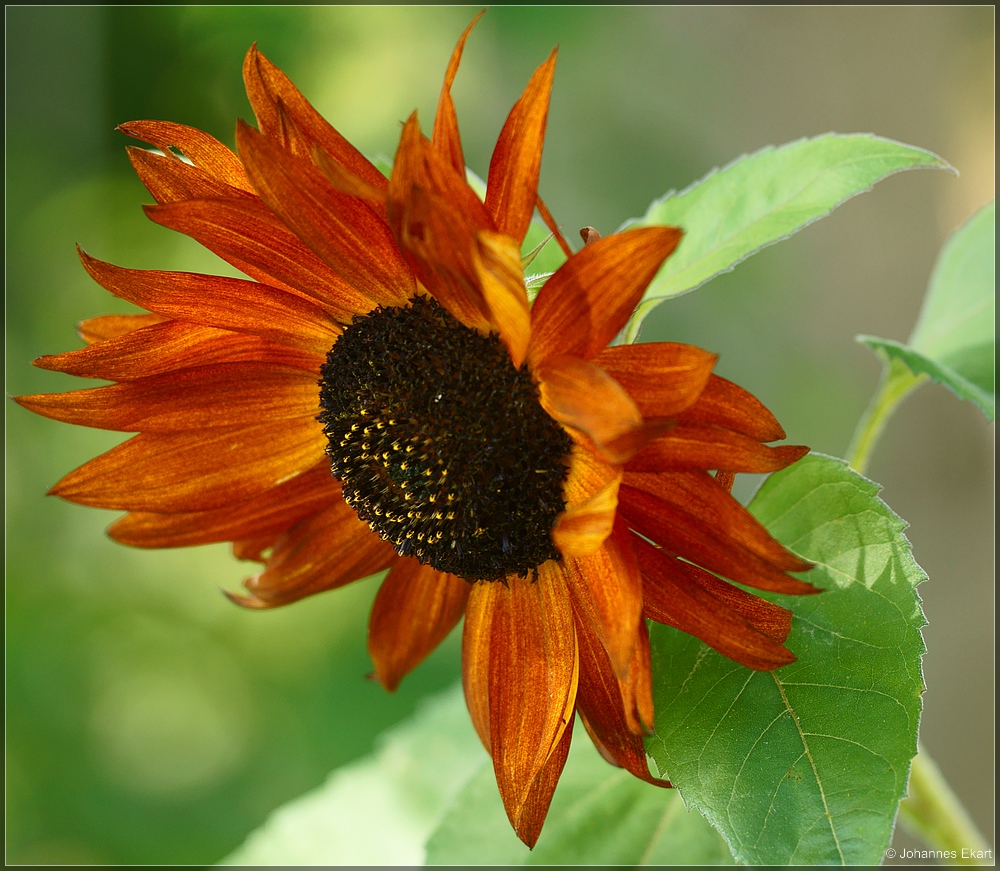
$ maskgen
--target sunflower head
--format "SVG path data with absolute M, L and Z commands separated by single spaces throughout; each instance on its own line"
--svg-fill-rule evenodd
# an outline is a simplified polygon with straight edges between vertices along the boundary
M 804 455 L 806 448 L 766 444 L 785 437 L 775 418 L 750 393 L 712 373 L 716 355 L 682 344 L 612 345 L 651 281 L 683 236 L 677 227 L 646 227 L 597 238 L 573 254 L 537 194 L 555 52 L 535 72 L 499 134 L 482 199 L 470 188 L 451 94 L 470 24 L 450 59 L 429 139 L 414 115 L 404 125 L 391 176 L 387 179 L 317 113 L 281 71 L 252 46 L 243 73 L 258 125 L 237 124 L 236 153 L 203 132 L 169 122 L 133 122 L 120 129 L 157 149 L 130 148 L 132 163 L 157 203 L 145 211 L 158 224 L 189 235 L 244 273 L 245 278 L 119 268 L 80 252 L 84 266 L 103 287 L 146 313 L 91 319 L 80 326 L 86 348 L 35 360 L 43 368 L 112 381 L 108 387 L 16 398 L 30 410 L 69 423 L 134 433 L 126 442 L 67 475 L 50 491 L 70 501 L 127 512 L 108 531 L 120 543 L 153 548 L 229 541 L 237 557 L 260 564 L 234 602 L 250 608 L 274 608 L 388 569 L 373 603 L 368 640 L 377 678 L 390 691 L 464 618 L 462 676 L 471 719 L 489 754 L 511 824 L 529 846 L 536 842 L 569 749 L 577 714 L 603 757 L 651 783 L 642 738 L 654 725 L 647 619 L 674 625 L 749 668 L 774 669 L 795 659 L 785 646 L 792 614 L 743 588 L 802 595 L 815 589 L 789 574 L 811 567 L 777 543 L 728 492 L 734 472 L 774 472 Z M 520 250 L 537 207 L 568 257 L 529 304 Z

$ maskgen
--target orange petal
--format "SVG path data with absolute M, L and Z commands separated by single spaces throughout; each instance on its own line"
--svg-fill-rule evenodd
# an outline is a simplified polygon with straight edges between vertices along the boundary
M 310 160 L 295 156 L 241 121 L 237 127 L 237 144 L 252 183 L 264 202 L 308 247 L 346 282 L 374 302 L 385 306 L 405 305 L 416 289 L 414 279 L 395 243 L 389 227 L 363 202 L 336 189 Z
M 88 344 L 92 344 L 126 335 L 132 332 L 164 321 L 165 317 L 154 314 L 138 314 L 136 315 L 106 315 L 87 319 L 77 324 L 77 330 L 81 339 Z
M 469 583 L 453 575 L 440 572 L 413 559 L 403 558 L 397 562 L 380 587 L 374 602 L 369 624 L 368 649 L 374 663 L 377 678 L 387 690 L 394 691 L 402 678 L 424 660 L 455 626 L 464 612 L 471 588 Z
M 691 345 L 664 342 L 614 346 L 603 349 L 592 360 L 615 379 L 631 397 L 645 418 L 672 417 L 692 405 L 706 387 L 718 356 Z
M 254 199 L 254 193 L 230 185 L 202 169 L 191 165 L 172 155 L 166 156 L 137 147 L 129 146 L 127 152 L 134 169 L 142 182 L 159 203 L 168 203 L 194 199 L 221 197 L 225 198 Z
M 238 157 L 222 143 L 203 131 L 177 123 L 160 121 L 135 121 L 120 125 L 117 129 L 130 136 L 151 144 L 168 154 L 171 148 L 177 148 L 189 158 L 193 164 L 228 185 L 252 193 L 253 189 L 248 180 Z
M 552 356 L 532 371 L 539 382 L 540 402 L 547 413 L 566 427 L 571 427 L 588 435 L 602 453 L 607 445 L 642 426 L 642 416 L 625 390 L 609 375 L 596 365 L 578 357 L 568 356 Z
M 643 589 L 642 580 L 627 531 L 619 522 L 614 532 L 597 552 L 589 557 L 564 559 L 564 572 L 569 586 L 575 598 L 591 603 L 597 631 L 619 679 L 627 677 L 637 641 L 643 606 Z
M 355 314 L 367 312 L 373 307 L 371 300 L 360 291 L 348 285 L 260 202 L 253 200 L 195 200 L 163 205 L 145 207 L 146 213 L 154 222 L 188 235 L 249 276 L 263 283 L 303 294 L 317 301 L 338 321 L 348 323 Z
M 677 425 L 666 434 L 651 441 L 629 461 L 627 469 L 634 472 L 655 472 L 694 469 L 724 469 L 736 472 L 767 473 L 786 468 L 809 452 L 807 447 L 786 445 L 777 447 L 769 447 L 747 436 L 713 427 Z
M 770 411 L 755 397 L 747 391 L 733 383 L 713 374 L 695 403 L 678 414 L 678 421 L 687 424 L 714 426 L 744 434 L 761 442 L 767 442 L 785 439 L 785 432 Z
M 319 306 L 299 296 L 256 282 L 224 277 L 189 273 L 126 269 L 95 259 L 80 249 L 79 254 L 85 268 L 100 285 L 115 295 L 136 305 L 165 316 L 225 329 L 253 334 L 326 355 L 342 328 Z
M 80 504 L 131 511 L 165 512 L 207 510 L 245 502 L 293 476 L 315 466 L 323 455 L 326 441 L 321 428 L 311 417 L 254 426 L 216 427 L 199 431 L 140 434 L 66 475 L 49 493 Z
M 121 384 L 57 394 L 41 394 L 15 398 L 18 403 L 38 414 L 68 423 L 124 432 L 174 432 L 225 426 L 260 424 L 261 419 L 271 422 L 314 416 L 318 409 L 318 392 L 314 376 L 301 370 L 256 363 L 224 363 L 146 377 Z
M 460 37 L 449 61 L 441 91 L 435 117 L 432 138 L 433 145 L 460 175 L 465 173 L 465 163 L 459 133 L 455 109 L 450 90 L 457 74 L 466 41 L 473 28 L 486 11 L 482 10 L 472 20 Z
M 262 537 L 271 541 L 304 518 L 322 510 L 341 498 L 340 484 L 331 476 L 328 462 L 324 459 L 320 464 L 276 486 L 243 504 L 207 511 L 160 514 L 145 512 L 131 512 L 109 526 L 108 533 L 111 538 L 123 544 L 145 548 L 178 547 Z
M 570 726 L 565 731 L 550 756 L 533 779 L 524 802 L 516 818 L 509 816 L 511 824 L 519 838 L 530 848 L 534 847 L 538 839 L 550 806 L 558 781 L 566 762 L 572 739 L 573 730 Z
M 516 826 L 529 800 L 534 782 L 572 722 L 578 678 L 578 654 L 574 619 L 564 576 L 556 563 L 549 562 L 540 567 L 537 580 L 512 577 L 495 593 L 489 656 L 489 705 L 491 748 L 499 790 L 510 820 Z
M 616 515 L 618 490 L 623 475 L 598 457 L 587 447 L 574 443 L 570 456 L 569 473 L 563 490 L 567 508 L 557 518 L 552 531 L 553 541 L 563 556 L 585 556 L 595 553 L 611 533 Z
M 491 323 L 499 333 L 507 348 L 515 368 L 520 368 L 525 358 L 530 337 L 530 307 L 525 287 L 519 249 L 510 237 L 482 230 L 477 237 L 477 248 L 475 252 L 475 266 L 484 300 L 489 311 Z
M 462 679 L 465 698 L 472 722 L 487 751 L 491 752 L 489 679 L 490 671 L 492 629 L 498 596 L 503 591 L 503 585 L 496 582 L 479 582 L 472 586 L 467 604 L 462 638 Z
M 334 160 L 355 176 L 382 190 L 386 189 L 387 181 L 377 168 L 321 116 L 303 96 L 283 72 L 258 51 L 255 44 L 249 50 L 244 61 L 243 74 L 248 96 L 262 133 L 282 143 L 301 156 L 309 156 L 315 147 L 321 148 Z M 282 113 L 286 113 L 294 123 L 290 126 L 282 120 Z
M 275 542 L 264 571 L 244 581 L 250 596 L 229 596 L 238 604 L 252 608 L 270 608 L 288 604 L 308 596 L 336 588 L 386 569 L 398 559 L 390 545 L 384 542 L 359 519 L 353 509 L 341 500 L 326 509 L 303 520 Z
M 130 381 L 164 372 L 231 362 L 252 361 L 294 367 L 313 374 L 316 380 L 325 356 L 247 334 L 241 334 L 150 315 L 148 325 L 112 338 L 98 339 L 96 343 L 75 351 L 37 358 L 33 363 L 40 368 L 87 377 L 118 381 Z
M 806 571 L 812 565 L 782 548 L 750 514 L 727 493 L 717 486 L 707 473 L 682 473 L 655 475 L 626 473 L 619 499 L 619 512 L 634 530 L 673 553 L 740 583 L 785 594 L 803 594 L 819 592 L 813 586 L 788 576 L 787 571 Z
M 557 51 L 553 50 L 549 58 L 536 70 L 524 92 L 513 108 L 500 134 L 492 156 L 487 180 L 486 207 L 499 231 L 515 239 L 519 245 L 523 242 L 535 207 L 547 116 Z
M 753 627 L 750 622 L 710 593 L 692 578 L 688 565 L 636 537 L 635 546 L 644 579 L 645 614 L 658 622 L 669 625 L 700 639 L 727 657 L 749 668 L 760 670 L 771 670 L 795 661 L 795 656 L 778 641 Z
M 607 346 L 629 319 L 648 285 L 681 238 L 681 230 L 670 227 L 649 227 L 629 230 L 606 237 L 586 246 L 566 261 L 541 289 L 533 307 L 533 330 L 529 357 L 532 367 L 553 356 L 566 354 L 590 359 Z

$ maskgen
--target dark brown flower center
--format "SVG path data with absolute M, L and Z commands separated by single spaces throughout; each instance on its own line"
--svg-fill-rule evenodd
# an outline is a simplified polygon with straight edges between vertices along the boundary
M 564 505 L 563 490 L 571 441 L 562 428 L 540 407 L 536 388 L 525 365 L 516 370 L 498 334 L 484 335 L 463 325 L 434 300 L 418 296 L 405 307 L 377 308 L 365 315 L 355 317 L 332 348 L 321 371 L 319 421 L 324 424 L 333 475 L 341 481 L 344 498 L 366 523 L 401 554 L 469 581 L 498 580 L 510 575 L 526 576 L 548 559 L 559 558 L 549 533 Z

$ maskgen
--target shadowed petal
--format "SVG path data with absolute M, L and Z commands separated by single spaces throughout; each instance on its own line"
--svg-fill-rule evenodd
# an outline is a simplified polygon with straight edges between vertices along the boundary
M 313 351 L 325 355 L 342 329 L 320 306 L 297 295 L 254 281 L 191 273 L 125 269 L 93 258 L 81 249 L 79 255 L 85 268 L 100 285 L 115 295 L 138 306 L 168 317 L 225 329 L 249 333 Z
M 520 262 L 520 251 L 512 239 L 501 234 L 482 231 L 477 235 L 477 248 L 475 252 L 475 263 L 485 303 L 490 315 L 490 320 L 508 349 L 514 367 L 519 369 L 524 360 L 530 337 L 530 308 Z
M 158 203 L 169 203 L 193 199 L 212 198 L 255 199 L 253 193 L 229 184 L 197 166 L 193 166 L 170 153 L 163 155 L 130 145 L 126 150 L 135 172 Z
M 319 147 L 350 172 L 376 187 L 385 190 L 387 182 L 385 176 L 315 110 L 283 72 L 258 51 L 255 43 L 247 53 L 242 70 L 248 96 L 262 133 L 282 143 L 300 156 L 309 156 L 315 147 Z M 282 112 L 286 112 L 294 123 L 290 126 L 281 119 Z
M 684 425 L 674 426 L 667 434 L 653 440 L 634 456 L 627 465 L 628 470 L 634 472 L 656 472 L 692 469 L 724 469 L 734 472 L 767 473 L 785 468 L 809 452 L 807 447 L 789 445 L 770 447 L 742 434 L 711 427 Z
M 67 475 L 51 489 L 50 493 L 80 504 L 131 511 L 163 512 L 205 510 L 243 503 L 287 479 L 314 466 L 323 455 L 326 441 L 321 428 L 312 417 L 246 427 L 216 427 L 202 431 L 139 434 Z
M 502 584 L 494 582 L 475 583 L 470 591 L 464 620 L 462 646 L 462 681 L 465 698 L 472 722 L 487 751 L 491 751 L 489 679 L 493 620 L 498 599 L 504 589 Z
M 536 70 L 524 92 L 511 111 L 497 141 L 489 168 L 485 204 L 499 231 L 515 239 L 519 245 L 523 242 L 536 204 L 538 183 L 546 123 L 557 51 L 553 50 L 548 60 Z
M 489 656 L 489 708 L 491 747 L 498 787 L 511 822 L 519 821 L 529 800 L 534 780 L 557 747 L 572 719 L 578 679 L 578 657 L 575 624 L 564 577 L 557 565 L 549 562 L 539 568 L 537 581 L 512 576 L 500 590 L 495 597 Z
M 516 818 L 507 813 L 511 823 L 517 835 L 529 848 L 533 848 L 538 839 L 550 806 L 559 779 L 567 759 L 572 739 L 573 729 L 571 724 L 565 731 L 547 760 L 533 779 L 519 813 Z
M 795 656 L 772 637 L 755 629 L 745 618 L 710 593 L 692 578 L 688 565 L 636 537 L 635 548 L 643 572 L 646 615 L 658 622 L 670 625 L 702 640 L 727 657 L 749 668 L 760 670 L 771 670 L 795 661 Z
M 564 486 L 565 510 L 557 518 L 552 531 L 553 542 L 564 556 L 585 556 L 595 553 L 612 532 L 618 501 L 618 490 L 623 474 L 605 462 L 585 446 L 575 442 L 571 450 L 568 478 Z
M 691 405 L 678 414 L 678 422 L 689 424 L 715 426 L 741 433 L 762 442 L 768 442 L 785 439 L 785 432 L 773 415 L 759 400 L 747 391 L 733 383 L 713 374 L 695 403 Z
M 612 346 L 600 351 L 592 360 L 614 378 L 629 394 L 645 418 L 672 417 L 692 405 L 706 387 L 717 356 L 695 346 L 663 342 Z
M 146 512 L 132 512 L 109 526 L 108 535 L 120 543 L 143 548 L 178 547 L 258 537 L 268 538 L 271 543 L 283 532 L 304 518 L 324 509 L 341 498 L 340 483 L 331 477 L 328 463 L 325 459 L 317 466 L 276 486 L 243 504 L 207 511 L 162 514 Z
M 95 343 L 79 350 L 37 358 L 33 363 L 40 368 L 87 377 L 118 381 L 128 381 L 166 372 L 221 363 L 258 361 L 297 368 L 310 373 L 316 378 L 325 356 L 259 337 L 173 320 L 165 320 L 159 315 L 144 316 L 112 316 L 146 318 L 149 325 L 109 338 L 95 338 Z
M 669 227 L 648 227 L 629 230 L 603 238 L 586 246 L 563 264 L 541 289 L 533 307 L 532 317 L 533 329 L 529 358 L 533 367 L 553 356 L 565 354 L 590 359 L 603 350 L 628 321 L 646 288 L 666 258 L 676 247 L 682 235 L 680 229 Z
M 404 305 L 416 290 L 414 278 L 399 252 L 388 226 L 365 203 L 336 189 L 310 160 L 295 156 L 241 121 L 237 127 L 237 144 L 252 183 L 266 205 L 319 257 L 346 282 L 374 302 L 384 305 Z
M 339 500 L 328 508 L 301 521 L 276 541 L 264 571 L 244 582 L 250 596 L 227 595 L 236 603 L 246 607 L 260 609 L 281 606 L 321 592 L 339 587 L 386 569 L 398 559 L 390 545 L 378 538 L 345 502 Z
M 401 679 L 427 657 L 455 626 L 463 614 L 472 587 L 469 583 L 453 575 L 440 572 L 413 559 L 400 559 L 383 582 L 374 601 L 369 624 L 368 646 L 378 680 L 389 691 L 395 690 Z

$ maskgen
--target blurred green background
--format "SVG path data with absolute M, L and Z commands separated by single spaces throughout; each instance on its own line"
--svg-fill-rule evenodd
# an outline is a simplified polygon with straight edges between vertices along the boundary
M 586 224 L 609 233 L 656 197 L 764 145 L 827 132 L 871 132 L 935 151 L 961 171 L 908 173 L 890 178 L 790 241 L 769 249 L 697 292 L 663 305 L 647 321 L 643 338 L 689 341 L 721 353 L 718 371 L 752 390 L 775 411 L 793 441 L 840 456 L 876 382 L 880 364 L 853 339 L 858 332 L 905 340 L 916 318 L 933 261 L 948 232 L 994 195 L 994 9 L 984 6 L 864 8 L 493 7 L 472 35 L 454 91 L 469 165 L 484 177 L 496 134 L 534 67 L 561 45 L 542 176 L 541 193 L 569 236 Z M 114 515 L 45 498 L 44 491 L 69 470 L 119 441 L 121 436 L 46 421 L 7 403 L 7 862 L 47 864 L 210 863 L 227 854 L 277 806 L 319 784 L 330 769 L 367 752 L 377 731 L 406 716 L 421 696 L 456 681 L 460 665 L 454 636 L 391 696 L 366 679 L 365 631 L 374 584 L 369 581 L 268 614 L 237 610 L 218 593 L 248 573 L 222 546 L 146 553 L 112 544 L 102 533 Z M 7 7 L 7 391 L 12 394 L 71 389 L 81 382 L 29 366 L 35 356 L 79 347 L 73 326 L 84 317 L 126 309 L 87 278 L 75 257 L 74 242 L 106 260 L 132 267 L 222 271 L 199 246 L 145 220 L 138 205 L 151 199 L 132 174 L 115 124 L 144 117 L 191 123 L 232 144 L 235 117 L 251 118 L 239 75 L 243 55 L 252 41 L 285 70 L 330 121 L 368 154 L 393 154 L 400 123 L 415 106 L 429 125 L 451 47 L 477 7 Z M 910 398 L 893 420 L 870 469 L 890 506 L 909 521 L 916 559 L 928 571 L 925 742 L 990 838 L 993 818 L 993 431 L 972 406 L 931 385 Z

